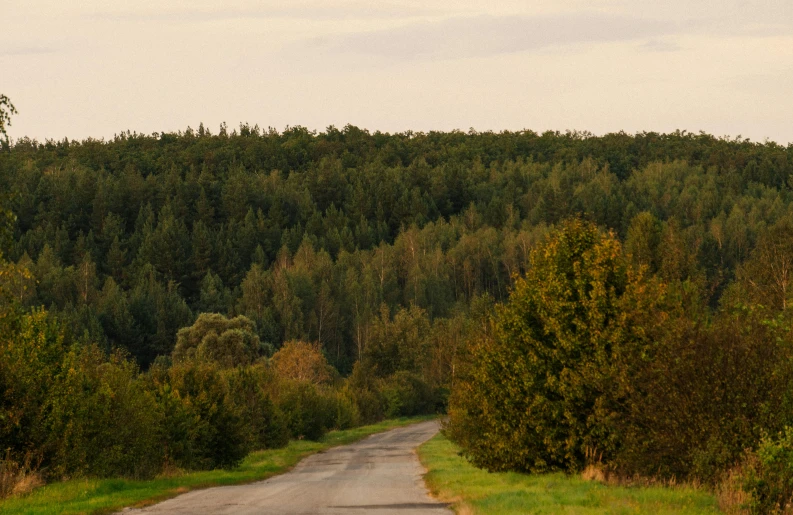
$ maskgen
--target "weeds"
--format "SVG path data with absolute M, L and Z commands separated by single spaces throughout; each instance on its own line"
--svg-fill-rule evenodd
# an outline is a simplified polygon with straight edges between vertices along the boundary
M 27 455 L 22 463 L 12 460 L 8 451 L 6 457 L 0 461 L 0 500 L 12 496 L 18 496 L 23 495 L 44 484 L 41 475 L 38 471 L 38 461 L 33 459 L 31 455 Z

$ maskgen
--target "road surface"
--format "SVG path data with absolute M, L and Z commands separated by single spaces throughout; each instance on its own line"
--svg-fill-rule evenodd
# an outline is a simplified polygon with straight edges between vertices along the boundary
M 259 482 L 245 485 L 212 488 L 190 492 L 153 506 L 137 510 L 124 510 L 124 514 L 163 514 L 167 513 L 202 514 L 364 514 L 373 513 L 378 515 L 395 514 L 403 515 L 424 514 L 439 515 L 452 513 L 445 505 L 430 498 L 421 477 L 423 470 L 414 451 L 416 447 L 430 438 L 438 431 L 438 422 L 430 421 L 399 428 L 371 436 L 355 444 L 333 448 L 303 459 L 291 472 Z

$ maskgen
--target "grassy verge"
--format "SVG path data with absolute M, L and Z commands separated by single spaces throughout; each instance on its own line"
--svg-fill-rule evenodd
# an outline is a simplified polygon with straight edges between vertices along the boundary
M 302 441 L 291 441 L 286 448 L 252 452 L 237 468 L 230 470 L 218 470 L 186 473 L 171 477 L 161 477 L 146 481 L 118 479 L 84 479 L 53 483 L 40 488 L 26 496 L 0 501 L 0 514 L 70 514 L 107 513 L 129 506 L 142 506 L 152 504 L 191 490 L 215 486 L 238 484 L 261 480 L 287 471 L 308 455 L 339 445 L 349 444 L 375 433 L 402 426 L 433 417 L 411 417 L 384 421 L 380 423 L 347 430 L 329 432 L 320 442 Z
M 507 514 L 629 514 L 662 514 L 669 513 L 688 514 L 719 513 L 715 497 L 705 491 L 687 487 L 634 487 L 608 486 L 592 481 L 585 481 L 579 477 L 556 474 L 537 475 L 513 473 L 490 473 L 474 467 L 458 455 L 458 448 L 441 435 L 437 435 L 419 448 L 419 457 L 428 471 L 425 480 L 432 493 L 444 501 L 452 502 L 456 513 Z

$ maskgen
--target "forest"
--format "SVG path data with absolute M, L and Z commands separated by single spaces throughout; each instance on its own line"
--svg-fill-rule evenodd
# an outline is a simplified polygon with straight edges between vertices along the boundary
M 793 372 L 790 306 L 793 296 L 793 147 L 682 132 L 596 135 L 577 132 L 371 132 L 351 126 L 316 132 L 297 126 L 280 131 L 244 125 L 211 133 L 204 125 L 178 133 L 120 134 L 111 140 L 13 141 L 0 155 L 3 224 L 0 389 L 0 443 L 8 462 L 37 464 L 53 478 L 83 474 L 148 476 L 171 464 L 186 468 L 229 466 L 253 449 L 389 416 L 450 411 L 446 430 L 476 464 L 492 470 L 579 470 L 594 462 L 614 474 L 698 479 L 716 485 L 739 467 L 758 506 L 777 505 L 792 495 L 793 474 L 765 454 L 791 456 Z M 126 412 L 132 432 L 102 414 Z M 117 442 L 116 453 L 95 454 L 99 442 Z

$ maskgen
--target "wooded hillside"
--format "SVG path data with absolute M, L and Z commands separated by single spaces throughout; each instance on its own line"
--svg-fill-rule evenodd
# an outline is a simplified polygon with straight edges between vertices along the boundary
M 244 126 L 213 135 L 203 127 L 177 134 L 121 135 L 111 141 L 53 142 L 18 141 L 0 156 L 0 184 L 17 219 L 5 256 L 31 270 L 33 277 L 12 286 L 23 305 L 44 305 L 70 326 L 70 338 L 104 342 L 105 349 L 125 348 L 146 368 L 157 355 L 171 353 L 178 328 L 189 325 L 201 311 L 246 315 L 255 321 L 260 338 L 273 350 L 292 338 L 321 342 L 330 362 L 345 374 L 362 355 L 376 322 L 414 304 L 430 321 L 466 311 L 472 299 L 486 293 L 504 300 L 515 274 L 525 271 L 530 248 L 563 218 L 580 215 L 614 231 L 641 260 L 668 279 L 692 279 L 710 306 L 714 306 L 762 233 L 790 215 L 793 150 L 775 144 L 719 139 L 703 134 L 612 134 L 600 137 L 579 133 L 371 133 L 349 126 L 316 134 L 299 127 L 280 132 Z

